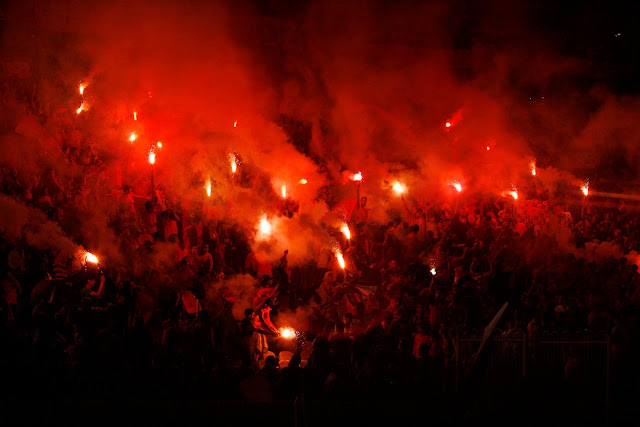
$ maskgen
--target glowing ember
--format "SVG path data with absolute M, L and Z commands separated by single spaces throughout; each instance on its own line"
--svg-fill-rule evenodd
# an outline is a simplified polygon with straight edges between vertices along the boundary
M 129 141 L 131 142 L 135 141 L 137 138 L 137 136 L 135 132 L 133 132 L 130 134 Z
M 85 262 L 96 264 L 98 263 L 98 259 L 96 256 L 89 252 L 86 252 L 84 256 L 85 260 Z
M 155 165 L 156 156 L 155 152 L 152 150 L 151 150 L 148 155 L 149 163 L 153 165 L 154 163 Z
M 207 195 L 209 198 L 211 195 L 212 186 L 211 182 L 211 178 L 209 177 L 208 176 L 207 181 L 205 186 Z
M 351 235 L 350 230 L 347 224 L 344 224 L 341 228 L 340 230 L 349 241 L 351 237 Z
M 235 129 L 237 126 L 238 121 L 236 120 L 235 119 L 233 126 Z
M 235 173 L 237 169 L 237 164 L 236 157 L 234 154 L 230 154 L 229 157 L 230 158 L 231 170 L 232 173 Z
M 157 147 L 160 148 L 162 148 L 162 142 L 158 141 L 157 143 Z
M 259 225 L 259 230 L 262 234 L 269 235 L 270 235 L 272 227 L 270 223 L 268 222 L 266 214 L 264 214 L 260 220 Z
M 490 146 L 486 146 L 486 150 L 489 151 L 490 151 L 491 147 Z
M 445 125 L 446 128 L 450 128 L 451 126 L 451 122 L 446 122 Z
M 79 92 L 82 96 L 85 88 L 86 88 L 86 84 L 83 84 L 81 81 L 79 84 Z
M 396 181 L 393 185 L 393 191 L 398 195 L 400 195 L 406 192 L 406 186 Z
M 431 267 L 430 271 L 432 275 L 434 275 L 435 277 L 436 273 L 436 269 L 435 267 Z
M 351 179 L 358 182 L 362 181 L 363 177 L 361 172 L 359 172 L 357 173 L 352 175 Z
M 306 179 L 302 178 L 299 182 L 299 183 L 305 185 L 303 184 L 307 184 L 308 181 Z
M 536 167 L 535 162 L 531 162 L 533 163 L 530 163 L 531 172 L 533 176 L 536 176 L 537 172 L 536 171 Z
M 296 331 L 293 329 L 289 327 L 282 327 L 284 328 L 280 328 L 279 333 L 280 331 L 280 336 L 286 339 L 291 339 L 295 337 L 296 337 Z
M 450 185 L 452 185 L 456 190 L 459 194 L 461 192 L 462 188 L 461 184 L 457 181 L 453 181 Z
M 84 103 L 81 103 L 80 107 L 77 110 L 77 114 L 80 114 L 83 110 L 84 112 Z
M 335 252 L 336 259 L 337 259 L 339 264 L 342 269 L 345 269 L 345 261 L 342 252 L 338 249 L 336 249 Z
M 137 121 L 137 112 L 135 111 L 133 111 L 134 120 Z
M 286 185 L 282 185 L 281 190 L 282 197 L 285 198 L 287 197 L 287 189 Z
M 589 192 L 589 181 L 587 178 L 584 182 L 584 184 L 581 188 L 581 190 L 585 197 L 588 196 Z

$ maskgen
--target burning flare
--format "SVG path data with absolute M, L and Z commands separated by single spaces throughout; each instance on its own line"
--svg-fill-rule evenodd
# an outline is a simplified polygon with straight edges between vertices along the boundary
M 585 197 L 588 196 L 589 192 L 589 180 L 587 179 L 585 179 L 584 184 L 581 188 L 581 190 Z
M 90 252 L 87 251 L 84 255 L 85 262 L 96 264 L 98 263 L 98 258 Z
M 286 185 L 282 185 L 281 189 L 281 193 L 283 198 L 287 198 L 287 189 Z
M 344 224 L 341 228 L 340 230 L 349 241 L 351 237 L 351 235 L 350 230 L 347 224 Z
M 451 122 L 447 121 L 445 124 L 446 129 L 447 128 L 450 128 L 451 126 Z
M 305 185 L 303 184 L 307 184 L 308 181 L 306 179 L 302 178 L 299 182 L 299 183 Z
M 279 328 L 280 336 L 286 339 L 291 339 L 295 337 L 296 337 L 297 333 L 296 332 L 293 328 L 287 327 Z
M 79 91 L 80 95 L 83 95 L 84 91 L 86 87 L 86 84 L 85 84 L 81 82 L 79 84 Z
M 160 148 L 162 148 L 163 144 L 162 146 L 162 142 L 158 141 L 157 143 L 157 147 Z
M 360 182 L 362 181 L 363 177 L 361 172 L 356 172 L 358 173 L 353 174 L 351 178 L 353 181 Z
M 456 180 L 449 185 L 452 185 L 459 194 L 462 190 L 462 187 L 460 183 Z
M 434 275 L 435 277 L 436 273 L 436 269 L 435 267 L 431 267 L 430 271 L 432 275 Z
M 270 235 L 272 227 L 270 223 L 268 222 L 266 214 L 263 214 L 262 218 L 260 220 L 259 225 L 259 229 L 260 233 L 267 235 Z
M 134 142 L 137 138 L 137 136 L 135 132 L 131 132 L 129 139 L 130 142 Z
M 77 114 L 80 114 L 83 110 L 84 112 L 84 101 L 77 110 L 77 112 L 76 110 Z
M 536 166 L 535 162 L 531 162 L 530 164 L 531 172 L 533 176 L 536 176 L 537 172 L 536 170 Z
M 155 152 L 152 149 L 149 153 L 148 157 L 149 161 L 150 164 L 153 165 L 155 164 L 156 156 Z
M 514 199 L 515 200 L 519 199 L 518 198 L 518 192 L 516 187 L 514 186 L 512 186 L 512 190 L 508 192 Z
M 394 192 L 398 195 L 401 195 L 406 192 L 406 186 L 397 181 L 392 186 Z
M 237 164 L 236 157 L 234 154 L 229 154 L 230 161 L 231 167 L 231 171 L 232 173 L 236 173 L 237 168 Z
M 342 252 L 338 249 L 335 250 L 335 255 L 338 262 L 340 266 L 344 271 L 345 268 L 345 261 Z
M 137 113 L 134 109 L 133 114 L 134 120 L 137 121 Z
M 212 186 L 211 182 L 211 178 L 209 176 L 205 185 L 206 192 L 208 197 L 212 196 L 211 195 Z
M 235 119 L 233 126 L 235 129 L 237 126 L 238 121 L 236 120 Z

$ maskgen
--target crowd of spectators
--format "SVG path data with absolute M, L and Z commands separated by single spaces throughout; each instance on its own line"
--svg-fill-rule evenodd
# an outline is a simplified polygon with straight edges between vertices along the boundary
M 484 328 L 505 302 L 510 303 L 501 325 L 505 333 L 524 331 L 532 342 L 540 331 L 591 330 L 611 335 L 613 368 L 637 375 L 633 360 L 638 354 L 637 337 L 640 281 L 635 259 L 627 257 L 588 258 L 580 251 L 589 246 L 606 244 L 627 254 L 639 249 L 639 216 L 626 208 L 589 206 L 568 214 L 562 200 L 547 199 L 552 207 L 543 227 L 522 228 L 515 217 L 512 199 L 487 195 L 454 207 L 438 202 L 403 200 L 406 209 L 386 225 L 369 219 L 366 197 L 359 197 L 354 213 L 345 219 L 353 233 L 349 240 L 337 227 L 324 226 L 343 252 L 346 264 L 342 269 L 330 247 L 317 252 L 317 258 L 290 267 L 286 251 L 276 263 L 261 261 L 252 250 L 250 233 L 236 224 L 210 216 L 197 201 L 187 209 L 171 189 L 152 183 L 151 195 L 135 194 L 131 186 L 114 187 L 107 175 L 109 164 L 77 130 L 59 131 L 56 144 L 73 173 L 60 178 L 53 169 L 29 177 L 7 163 L 0 168 L 0 193 L 5 197 L 39 211 L 79 245 L 88 243 L 81 229 L 82 221 L 98 206 L 107 206 L 108 223 L 123 257 L 118 266 L 95 264 L 57 247 L 42 249 L 25 240 L 0 235 L 2 373 L 26 393 L 103 393 L 206 396 L 255 400 L 293 399 L 303 394 L 309 399 L 379 396 L 394 397 L 445 392 L 450 388 L 459 331 Z M 306 322 L 293 339 L 283 336 L 279 319 L 292 312 L 305 313 Z M 254 294 L 249 300 L 239 300 L 224 284 L 237 277 L 251 278 Z M 235 305 L 243 303 L 244 319 L 234 318 Z M 287 210 L 286 217 L 297 215 L 297 208 Z M 560 237 L 563 233 L 571 235 L 565 243 Z

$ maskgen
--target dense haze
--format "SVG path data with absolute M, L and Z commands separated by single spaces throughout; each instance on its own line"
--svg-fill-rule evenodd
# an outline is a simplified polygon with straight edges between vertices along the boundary
M 161 140 L 164 148 L 156 150 L 155 179 L 187 207 L 200 200 L 210 214 L 253 230 L 264 212 L 274 223 L 273 237 L 264 243 L 257 235 L 253 247 L 274 259 L 289 247 L 292 262 L 312 257 L 323 247 L 331 248 L 331 238 L 320 224 L 339 225 L 338 219 L 317 196 L 322 186 L 333 185 L 336 202 L 355 198 L 355 186 L 348 178 L 354 172 L 363 171 L 362 195 L 369 197 L 370 218 L 384 223 L 402 210 L 400 199 L 390 189 L 396 179 L 408 186 L 407 200 L 453 200 L 452 179 L 463 183 L 462 199 L 479 193 L 497 197 L 513 186 L 531 188 L 530 162 L 537 162 L 537 180 L 552 189 L 567 188 L 569 198 L 580 198 L 579 187 L 585 178 L 619 192 L 630 192 L 637 183 L 637 161 L 640 157 L 639 104 L 633 70 L 637 71 L 637 30 L 632 22 L 633 11 L 612 8 L 535 6 L 530 2 L 487 2 L 483 5 L 461 1 L 269 1 L 211 2 L 181 1 L 72 1 L 36 1 L 29 5 L 13 0 L 3 9 L 2 50 L 6 62 L 29 62 L 30 72 L 20 85 L 34 85 L 42 111 L 35 115 L 25 113 L 25 93 L 4 102 L 1 161 L 17 168 L 24 177 L 53 168 L 62 176 L 74 176 L 56 149 L 55 132 L 62 127 L 78 130 L 76 144 L 93 144 L 107 162 L 104 182 L 90 182 L 92 214 L 84 218 L 77 241 L 117 260 L 117 244 L 107 225 L 111 185 L 133 185 L 135 193 L 149 195 L 151 170 L 147 157 L 151 144 Z M 289 196 L 300 202 L 300 213 L 291 219 L 274 217 L 283 184 Z M 229 153 L 236 153 L 240 162 L 237 176 L 230 173 Z M 84 112 L 75 114 L 82 100 L 77 82 L 86 82 Z M 211 199 L 204 193 L 207 176 L 214 181 Z M 138 135 L 133 144 L 128 141 L 132 131 Z

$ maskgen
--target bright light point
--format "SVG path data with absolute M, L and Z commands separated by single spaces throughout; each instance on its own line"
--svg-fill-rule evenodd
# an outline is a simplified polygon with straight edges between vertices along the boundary
M 272 227 L 270 223 L 268 222 L 266 214 L 264 214 L 260 220 L 259 225 L 259 229 L 260 233 L 267 235 L 270 235 Z
M 137 134 L 136 136 L 135 132 L 132 132 L 130 135 L 129 139 L 131 143 L 137 139 Z
M 282 185 L 281 190 L 282 197 L 285 198 L 287 197 L 287 189 L 286 185 Z
M 158 141 L 157 143 L 157 147 L 160 148 L 162 148 L 162 142 Z
M 536 176 L 537 173 L 536 168 L 535 162 L 531 162 L 530 165 L 531 170 L 531 174 L 534 176 Z
M 207 180 L 205 187 L 208 198 L 209 197 L 211 196 L 211 192 L 212 188 L 211 179 L 212 178 L 208 177 Z
M 148 158 L 149 158 L 149 163 L 153 165 L 154 163 L 155 165 L 156 155 L 154 151 L 150 151 Z
M 302 178 L 299 182 L 299 183 L 305 185 L 303 184 L 307 184 L 308 181 L 306 179 Z
M 487 146 L 486 149 L 488 151 L 490 151 L 491 147 L 489 146 Z
M 516 201 L 518 198 L 518 192 L 516 187 L 514 186 L 513 186 L 511 191 L 509 191 L 509 193 Z
M 84 90 L 86 87 L 86 85 L 82 83 L 79 83 L 79 92 L 82 96 L 83 95 Z
M 445 127 L 449 128 L 451 127 L 451 123 L 450 122 L 446 122 L 445 125 Z
M 589 190 L 589 180 L 587 179 L 585 179 L 584 184 L 581 188 L 581 190 L 585 197 L 588 196 Z
M 235 173 L 237 169 L 237 165 L 236 158 L 234 154 L 230 154 L 229 157 L 230 155 L 231 172 L 234 173 Z
M 449 185 L 452 185 L 456 190 L 459 194 L 462 190 L 462 187 L 460 183 L 458 181 L 454 181 Z
M 293 329 L 289 327 L 282 327 L 284 328 L 280 328 L 280 336 L 286 339 L 291 339 L 295 337 L 296 335 L 296 331 Z
M 84 112 L 84 104 L 81 104 L 79 108 L 77 110 L 77 114 L 80 114 L 83 110 Z
M 86 252 L 85 255 L 85 262 L 89 262 L 95 264 L 99 263 L 98 262 L 98 258 L 96 256 L 89 252 Z
M 237 126 L 238 121 L 236 120 L 235 119 L 233 126 L 235 129 Z
M 346 224 L 342 226 L 340 230 L 349 241 L 351 237 L 350 228 Z
M 135 111 L 133 111 L 134 120 L 138 121 L 137 120 L 137 112 Z
M 406 186 L 396 181 L 393 185 L 393 191 L 398 195 L 400 195 L 406 192 Z
M 362 181 L 362 179 L 363 177 L 361 172 L 359 172 L 357 173 L 352 175 L 352 180 L 354 181 L 358 181 L 358 182 Z
M 335 253 L 336 258 L 339 264 L 342 269 L 345 269 L 345 261 L 342 253 L 340 250 L 336 250 Z
M 436 274 L 436 268 L 434 267 L 433 266 L 430 270 L 431 274 L 435 276 Z

